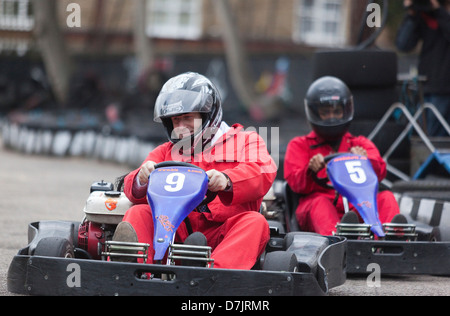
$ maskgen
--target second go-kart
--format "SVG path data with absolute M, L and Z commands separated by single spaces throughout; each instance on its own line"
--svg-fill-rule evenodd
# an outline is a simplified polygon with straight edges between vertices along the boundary
M 34 222 L 29 225 L 29 244 L 18 252 L 11 263 L 7 278 L 8 291 L 16 293 L 34 295 L 175 295 L 185 296 L 204 295 L 213 296 L 284 295 L 325 295 L 331 288 L 344 284 L 346 277 L 346 238 L 335 236 L 326 237 L 314 234 L 296 232 L 287 234 L 275 223 L 271 238 L 265 251 L 252 270 L 215 269 L 210 247 L 205 246 L 176 244 L 172 241 L 177 228 L 187 216 L 198 205 L 215 197 L 207 191 L 207 177 L 205 171 L 187 163 L 167 162 L 158 165 L 155 171 L 150 175 L 147 198 L 154 214 L 155 232 L 154 245 L 155 253 L 154 264 L 147 264 L 150 244 L 115 242 L 112 237 L 117 226 L 131 203 L 120 190 L 114 191 L 114 184 L 102 182 L 93 184 L 84 211 L 86 216 L 81 223 L 73 222 L 49 221 Z M 145 263 L 114 261 L 125 258 L 137 259 Z M 183 265 L 187 262 L 201 263 L 193 265 Z
M 345 211 L 349 212 L 349 202 L 354 206 L 363 220 L 363 224 L 358 221 L 342 222 L 336 225 L 336 236 L 342 236 L 348 238 L 347 270 L 348 274 L 367 274 L 369 265 L 378 263 L 381 273 L 388 274 L 417 274 L 450 275 L 450 242 L 440 241 L 438 229 L 408 218 L 407 222 L 381 223 L 378 216 L 377 195 L 379 188 L 378 180 L 370 162 L 367 157 L 351 154 L 344 154 L 340 153 L 325 157 L 327 177 L 318 179 L 317 174 L 312 177 L 320 185 L 336 190 L 336 194 L 343 196 Z M 299 230 L 295 215 L 295 210 L 300 196 L 292 191 L 285 182 L 286 220 L 289 231 Z

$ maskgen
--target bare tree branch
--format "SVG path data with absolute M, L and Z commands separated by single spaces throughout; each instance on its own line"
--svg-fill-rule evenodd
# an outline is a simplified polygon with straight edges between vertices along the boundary
M 138 60 L 139 70 L 144 71 L 150 67 L 153 63 L 154 57 L 152 45 L 151 41 L 148 37 L 146 32 L 147 24 L 147 6 L 150 5 L 150 0 L 135 0 L 135 17 L 134 40 L 135 46 L 136 56 Z
M 35 16 L 35 27 L 34 32 L 45 66 L 53 92 L 59 104 L 64 106 L 68 96 L 69 87 L 69 83 L 73 67 L 71 58 L 69 57 L 62 33 L 58 23 L 57 14 L 57 0 L 33 0 L 33 4 Z
M 238 33 L 236 24 L 234 20 L 231 8 L 228 0 L 212 0 L 216 11 L 216 14 L 223 28 L 223 37 L 225 44 L 226 55 L 228 66 L 230 70 L 231 82 L 240 100 L 247 109 L 253 118 L 261 120 L 271 119 L 276 117 L 280 114 L 279 107 L 280 102 L 278 98 L 270 97 L 263 95 L 259 95 L 255 92 L 253 79 L 245 49 L 242 44 L 241 40 Z

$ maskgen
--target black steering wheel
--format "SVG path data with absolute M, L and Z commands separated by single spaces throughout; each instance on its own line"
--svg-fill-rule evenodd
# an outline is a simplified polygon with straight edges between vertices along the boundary
M 315 182 L 321 186 L 328 189 L 334 189 L 334 187 L 329 183 L 330 181 L 328 177 L 328 176 L 321 178 L 319 178 L 316 172 L 312 172 L 312 177 Z M 325 165 L 329 163 L 328 162 L 335 158 L 347 154 L 345 153 L 333 153 L 335 154 L 326 155 L 328 156 L 324 157 Z M 322 167 L 321 171 L 323 169 Z
M 177 161 L 165 161 L 155 165 L 155 169 L 161 168 L 174 167 L 185 167 L 194 168 L 198 169 L 203 170 L 203 169 L 195 165 L 189 163 Z M 215 199 L 218 193 L 219 192 L 213 192 L 208 189 L 206 193 L 205 197 L 203 200 L 197 207 L 209 204 L 211 202 Z
M 187 167 L 199 169 L 204 170 L 199 167 L 195 165 L 189 163 L 177 161 L 166 161 L 158 163 L 155 165 L 155 169 L 169 167 L 177 166 L 182 167 Z

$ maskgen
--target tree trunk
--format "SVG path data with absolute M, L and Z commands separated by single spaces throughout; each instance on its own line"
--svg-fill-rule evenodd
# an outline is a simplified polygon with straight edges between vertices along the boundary
M 147 7 L 151 0 L 135 0 L 135 16 L 134 35 L 134 39 L 136 55 L 138 62 L 139 70 L 144 71 L 148 69 L 152 66 L 154 58 L 153 50 L 151 42 L 146 32 L 147 24 Z
M 232 84 L 242 104 L 246 107 L 253 119 L 262 120 L 272 119 L 276 117 L 280 114 L 279 107 L 279 99 L 263 95 L 258 95 L 255 91 L 254 84 L 255 82 L 252 77 L 252 74 L 246 54 L 246 52 L 238 33 L 235 21 L 233 19 L 232 11 L 228 0 L 212 0 L 216 11 L 216 14 L 223 28 L 223 39 L 225 43 L 226 56 Z
M 57 14 L 57 0 L 34 0 L 33 5 L 35 20 L 34 34 L 36 38 L 53 92 L 57 101 L 61 107 L 64 107 L 68 96 L 69 88 L 69 84 L 72 72 L 72 61 L 68 54 L 62 33 L 58 23 Z
M 249 109 L 255 102 L 256 97 L 254 92 L 253 81 L 251 76 L 251 72 L 248 66 L 245 50 L 242 45 L 234 23 L 230 6 L 228 0 L 212 0 L 218 17 L 223 28 L 223 37 L 225 44 L 227 62 L 230 70 L 231 81 L 237 93 L 239 98 L 246 108 Z

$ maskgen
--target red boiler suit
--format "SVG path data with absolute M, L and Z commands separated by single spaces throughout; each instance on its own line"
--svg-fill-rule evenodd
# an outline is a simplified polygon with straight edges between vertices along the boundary
M 312 177 L 312 172 L 308 167 L 309 162 L 312 157 L 321 153 L 324 157 L 334 152 L 331 146 L 325 143 L 314 131 L 307 135 L 294 138 L 288 145 L 285 157 L 284 170 L 284 177 L 293 191 L 302 195 L 299 200 L 299 204 L 296 210 L 296 216 L 302 230 L 318 233 L 322 235 L 331 235 L 336 230 L 335 226 L 341 219 L 345 213 L 342 198 L 340 196 L 335 207 L 333 203 L 335 196 L 335 191 L 332 189 L 326 189 L 315 182 Z M 343 137 L 339 147 L 338 152 L 349 152 L 352 147 L 358 146 L 362 147 L 367 151 L 368 157 L 380 182 L 386 175 L 386 165 L 375 145 L 369 140 L 362 136 L 354 136 L 347 132 Z M 386 191 L 378 192 L 377 199 L 379 214 L 379 218 L 382 223 L 390 222 L 395 215 L 399 213 L 399 207 L 392 192 Z M 326 177 L 325 168 L 318 173 L 319 178 Z M 350 209 L 358 213 L 354 207 L 350 204 Z
M 223 191 L 219 192 L 217 197 L 208 205 L 210 212 L 193 212 L 188 216 L 193 232 L 201 232 L 207 237 L 208 246 L 212 246 L 212 256 L 215 268 L 242 269 L 251 269 L 263 251 L 269 239 L 269 229 L 267 221 L 259 212 L 263 197 L 270 188 L 276 176 L 277 168 L 267 149 L 263 139 L 255 132 L 245 132 L 240 124 L 234 124 L 212 147 L 193 157 L 181 156 L 176 150 L 172 151 L 175 145 L 170 142 L 164 143 L 151 152 L 144 162 L 151 160 L 157 163 L 165 161 L 182 161 L 191 163 L 205 170 L 215 169 L 224 173 L 229 177 L 232 183 L 232 188 L 230 192 Z M 139 242 L 147 243 L 153 246 L 153 233 L 154 229 L 151 210 L 145 197 L 134 197 L 132 191 L 133 183 L 139 171 L 138 169 L 128 174 L 124 182 L 124 191 L 127 196 L 135 205 L 126 212 L 123 220 L 129 222 L 136 231 Z M 176 233 L 176 242 L 182 242 L 188 237 L 188 231 L 186 225 L 182 223 Z M 152 258 L 155 252 L 151 248 L 150 254 Z

